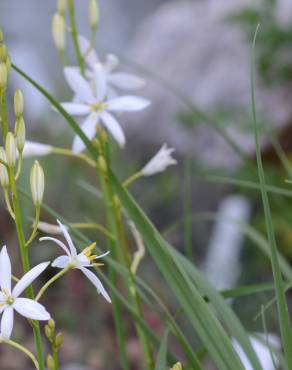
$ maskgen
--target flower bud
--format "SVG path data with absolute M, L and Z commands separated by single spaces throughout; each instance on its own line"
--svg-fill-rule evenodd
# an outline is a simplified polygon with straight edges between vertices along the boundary
M 47 357 L 46 363 L 48 370 L 55 370 L 55 363 L 52 355 L 50 353 Z
M 106 172 L 107 170 L 107 164 L 105 158 L 103 156 L 99 156 L 98 159 L 98 164 L 99 168 L 102 172 Z
M 89 0 L 88 13 L 88 18 L 90 27 L 94 29 L 96 28 L 99 20 L 99 9 L 98 4 L 96 0 Z
M 44 182 L 45 182 L 43 169 L 42 168 L 38 161 L 35 161 L 35 162 L 31 169 L 30 178 L 30 183 L 33 202 L 36 207 L 40 206 L 42 202 L 44 193 Z
M 58 348 L 62 345 L 63 341 L 63 334 L 60 332 L 59 332 L 56 337 L 55 342 L 55 343 Z
M 6 88 L 7 82 L 7 74 L 8 76 L 7 70 L 7 66 L 6 64 L 1 62 L 0 65 L 0 89 L 2 89 Z
M 6 61 L 7 75 L 8 75 L 11 69 L 11 59 L 10 55 L 8 55 Z
M 53 16 L 52 23 L 52 33 L 55 45 L 58 50 L 63 51 L 65 47 L 66 37 L 66 26 L 64 17 L 58 13 L 57 13 Z
M 173 370 L 182 370 L 182 366 L 180 362 L 178 362 L 170 369 Z
M 4 38 L 4 35 L 2 29 L 0 29 L 0 42 L 3 42 Z
M 23 112 L 24 103 L 22 91 L 19 89 L 18 88 L 15 92 L 14 97 L 14 110 L 16 118 L 22 116 Z
M 14 135 L 10 132 L 8 132 L 6 138 L 5 143 L 6 161 L 9 167 L 14 167 L 16 163 L 16 145 Z
M 51 330 L 55 330 L 55 321 L 52 319 L 51 318 L 48 322 L 48 325 Z
M 44 329 L 45 330 L 45 334 L 48 339 L 51 339 L 52 335 L 52 331 L 48 325 L 46 325 Z
M 15 127 L 16 145 L 19 152 L 20 153 L 22 153 L 24 148 L 25 142 L 26 132 L 24 119 L 21 115 L 16 121 Z
M 3 188 L 7 188 L 9 185 L 9 179 L 7 169 L 3 164 L 0 164 L 0 181 L 1 185 Z M 0 147 L 0 159 L 5 162 L 6 162 L 6 156 L 5 151 L 3 147 Z
M 7 59 L 8 55 L 8 49 L 6 45 L 5 44 L 1 44 L 0 47 L 0 61 L 5 63 Z
M 66 0 L 58 0 L 57 3 L 57 9 L 59 14 L 63 16 L 64 16 L 66 8 Z

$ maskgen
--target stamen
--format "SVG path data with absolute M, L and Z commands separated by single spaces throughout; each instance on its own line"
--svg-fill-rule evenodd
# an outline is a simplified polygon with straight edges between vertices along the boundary
M 87 257 L 90 257 L 93 250 L 96 246 L 96 242 L 94 242 L 83 250 L 83 254 Z
M 95 267 L 99 267 L 104 266 L 104 263 L 92 263 L 91 266 Z

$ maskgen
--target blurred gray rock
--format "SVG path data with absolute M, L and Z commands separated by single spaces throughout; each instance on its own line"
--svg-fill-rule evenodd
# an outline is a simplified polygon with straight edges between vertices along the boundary
M 147 86 L 143 93 L 152 100 L 152 106 L 143 112 L 133 116 L 127 116 L 125 122 L 128 132 L 129 141 L 161 144 L 165 141 L 177 148 L 178 151 L 213 165 L 233 166 L 238 164 L 239 160 L 223 139 L 219 136 L 201 120 L 202 125 L 189 129 L 178 123 L 177 114 L 181 111 L 188 111 L 187 100 L 191 101 L 196 107 L 205 110 L 211 110 L 217 107 L 243 109 L 250 112 L 250 45 L 245 43 L 243 31 L 223 19 L 231 11 L 248 4 L 248 1 L 214 0 L 193 2 L 186 1 L 173 1 L 162 6 L 141 25 L 131 49 L 131 59 L 147 70 L 153 71 L 156 76 L 150 76 Z M 291 92 L 281 89 L 265 89 L 257 80 L 257 109 L 260 116 L 276 127 L 285 125 L 292 114 Z M 228 132 L 243 149 L 252 152 L 254 147 L 253 135 L 248 135 L 238 128 L 236 120 L 229 125 Z

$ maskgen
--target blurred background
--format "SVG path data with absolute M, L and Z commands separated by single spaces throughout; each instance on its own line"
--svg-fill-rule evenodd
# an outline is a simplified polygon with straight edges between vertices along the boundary
M 158 228 L 175 247 L 184 252 L 203 270 L 218 289 L 230 289 L 236 286 L 272 280 L 269 260 L 265 255 L 265 227 L 257 181 L 250 97 L 250 47 L 256 25 L 260 23 L 256 54 L 256 83 L 257 105 L 263 157 L 279 248 L 289 261 L 292 257 L 291 204 L 291 185 L 284 180 L 292 178 L 291 152 L 292 142 L 292 0 L 122 0 L 100 0 L 101 18 L 95 46 L 101 58 L 108 53 L 117 53 L 124 70 L 143 76 L 148 82 L 140 94 L 151 100 L 151 107 L 142 112 L 119 117 L 128 139 L 126 149 L 121 152 L 113 142 L 115 168 L 121 179 L 126 178 L 143 166 L 164 142 L 175 148 L 179 165 L 155 177 L 143 179 L 132 186 L 131 191 Z M 61 354 L 62 370 L 87 370 L 120 369 L 113 325 L 111 307 L 100 298 L 96 299 L 94 289 L 76 272 L 72 272 L 50 290 L 44 302 L 57 321 L 57 327 L 65 336 Z M 51 36 L 51 19 L 56 9 L 55 1 L 1 1 L 1 23 L 13 62 L 36 80 L 61 101 L 71 100 L 71 92 L 64 79 L 62 66 Z M 70 222 L 105 222 L 103 209 L 98 200 L 97 181 L 91 170 L 76 160 L 53 156 L 40 159 L 46 174 L 45 203 Z M 13 71 L 8 91 L 11 101 L 16 87 L 23 89 L 25 97 L 25 116 L 29 139 L 70 149 L 73 132 L 45 99 Z M 262 294 L 255 296 L 241 297 L 230 302 L 249 331 L 262 331 L 261 320 L 253 320 L 260 307 L 272 295 Z M 172 313 L 178 308 L 151 260 L 146 256 L 138 272 L 159 294 Z M 11 250 L 16 271 L 21 272 L 13 226 L 2 202 L 0 213 L 0 238 Z M 0 370 L 29 369 L 22 356 L 9 348 L 0 346 Z M 132 322 L 125 311 L 128 332 L 127 349 L 134 369 L 140 369 L 141 354 Z M 86 1 L 76 0 L 79 33 L 89 37 Z M 50 259 L 57 253 L 54 246 L 43 246 L 36 243 L 32 247 L 33 262 Z M 146 308 L 147 322 L 158 334 L 163 328 L 163 319 L 152 308 Z M 26 340 L 29 348 L 34 341 L 28 335 L 28 326 L 17 317 L 14 338 Z M 25 195 L 22 200 L 27 230 L 32 226 L 33 209 Z M 28 174 L 34 158 L 25 161 L 21 184 L 28 191 Z M 270 332 L 277 332 L 274 306 L 266 314 Z M 87 236 L 103 245 L 105 240 L 94 232 L 86 232 Z M 76 65 L 73 49 L 68 36 L 70 65 Z M 50 212 L 43 211 L 42 220 L 55 223 Z M 188 332 L 188 325 L 181 319 L 183 330 Z M 49 269 L 44 280 L 54 273 Z M 136 244 L 129 235 L 134 251 Z M 249 229 L 244 226 L 247 221 L 250 225 Z M 181 349 L 176 349 L 179 358 Z

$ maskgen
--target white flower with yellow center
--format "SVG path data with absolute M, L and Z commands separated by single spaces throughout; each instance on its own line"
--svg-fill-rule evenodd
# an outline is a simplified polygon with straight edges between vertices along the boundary
M 151 103 L 147 100 L 137 96 L 126 96 L 110 99 L 106 98 L 106 91 L 107 87 L 106 78 L 99 63 L 95 67 L 95 85 L 93 89 L 91 84 L 84 78 L 80 74 L 75 68 L 67 67 L 64 70 L 65 76 L 68 83 L 78 98 L 78 102 L 69 102 L 61 103 L 62 107 L 71 115 L 82 116 L 86 115 L 88 117 L 81 123 L 81 129 L 90 141 L 96 136 L 96 126 L 101 123 L 106 128 L 122 148 L 125 144 L 125 135 L 120 125 L 112 113 L 113 112 L 128 112 L 139 111 L 147 107 Z M 77 135 L 74 139 L 72 148 L 73 152 L 78 153 L 85 149 L 84 143 Z
M 88 68 L 86 71 L 86 75 L 90 80 L 94 79 L 94 75 L 95 65 L 99 63 L 100 64 L 106 80 L 107 84 L 107 91 L 106 96 L 113 97 L 117 96 L 116 89 L 127 90 L 137 90 L 143 88 L 145 85 L 145 80 L 142 78 L 133 74 L 122 72 L 115 72 L 115 71 L 119 64 L 119 59 L 113 54 L 107 54 L 105 60 L 102 64 L 96 52 L 92 47 L 89 41 L 84 36 L 79 35 L 78 39 L 81 52 L 87 64 Z
M 51 237 L 44 237 L 40 238 L 40 242 L 41 241 L 47 240 L 55 242 L 59 246 L 65 251 L 66 255 L 60 256 L 53 261 L 52 266 L 63 269 L 67 268 L 70 269 L 79 269 L 90 281 L 96 288 L 98 292 L 102 294 L 105 299 L 109 302 L 112 302 L 109 296 L 98 277 L 87 268 L 103 265 L 95 261 L 109 254 L 109 251 L 99 256 L 91 254 L 97 243 L 92 244 L 86 248 L 80 253 L 78 253 L 68 232 L 65 226 L 58 220 L 57 221 L 60 228 L 67 242 L 67 245 L 55 238 Z
M 0 315 L 2 312 L 1 324 L 0 337 L 6 340 L 10 339 L 13 328 L 14 318 L 14 310 L 26 318 L 34 320 L 42 320 L 46 321 L 50 319 L 50 315 L 42 305 L 31 299 L 19 297 L 22 292 L 46 269 L 50 262 L 45 262 L 38 265 L 33 268 L 22 277 L 17 283 L 13 289 L 11 289 L 12 272 L 11 271 L 11 262 L 5 246 L 1 249 L 0 258 L 0 285 L 1 289 L 0 294 Z

